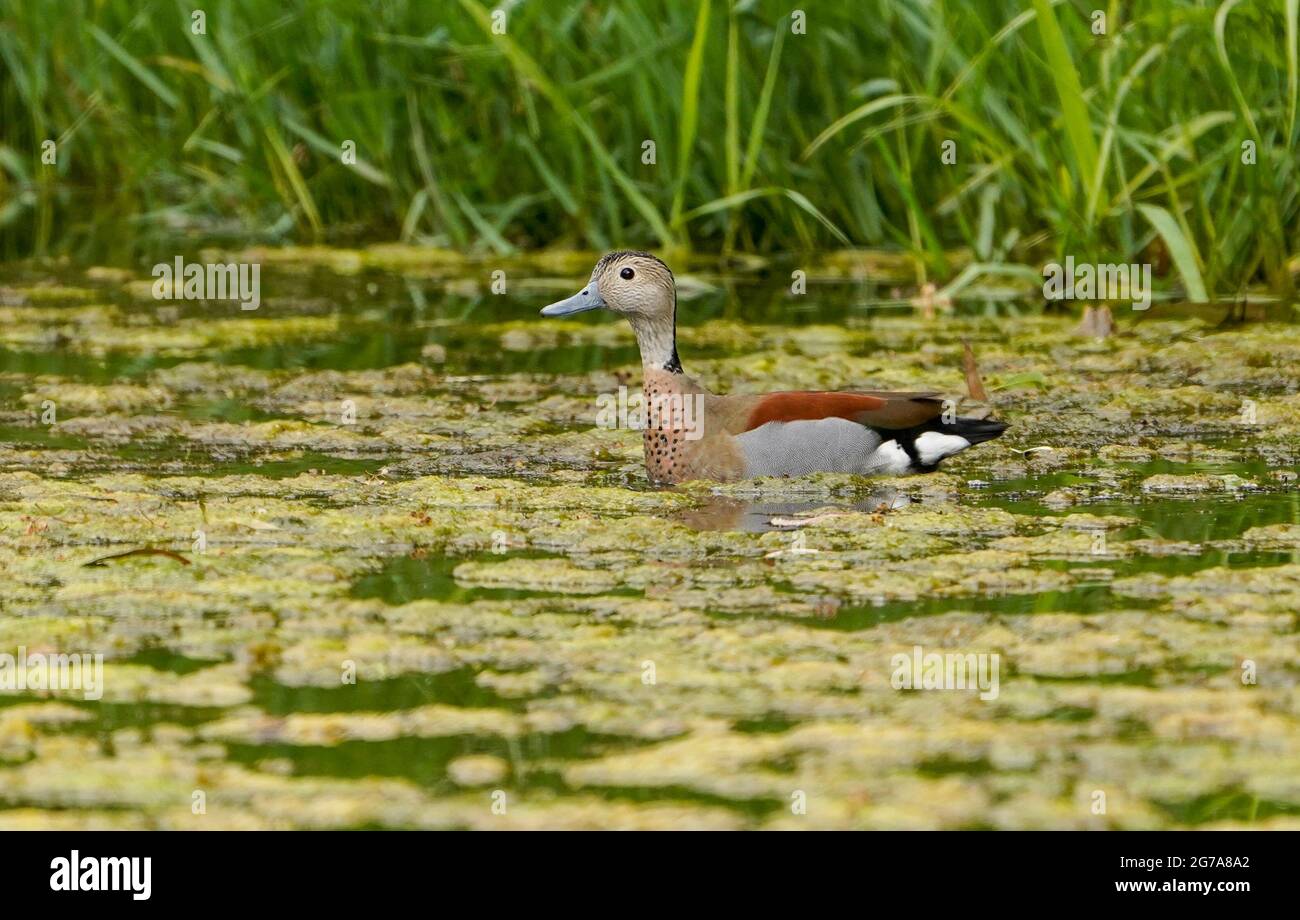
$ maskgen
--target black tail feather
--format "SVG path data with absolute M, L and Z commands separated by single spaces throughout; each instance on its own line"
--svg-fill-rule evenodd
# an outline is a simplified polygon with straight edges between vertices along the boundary
M 943 433 L 956 435 L 966 439 L 973 445 L 994 439 L 1001 435 L 1009 427 L 1005 422 L 989 419 L 979 419 L 959 417 L 947 424 L 939 420 L 932 429 Z
M 996 438 L 1008 428 L 1006 423 L 994 420 L 959 417 L 950 422 L 945 422 L 939 417 L 910 429 L 880 432 L 885 439 L 895 439 L 911 459 L 913 472 L 930 472 L 936 469 L 942 459 L 967 448 L 963 447 L 953 448 L 938 455 L 930 454 L 924 457 L 916 442 L 918 438 L 929 432 L 960 437 L 971 446 Z

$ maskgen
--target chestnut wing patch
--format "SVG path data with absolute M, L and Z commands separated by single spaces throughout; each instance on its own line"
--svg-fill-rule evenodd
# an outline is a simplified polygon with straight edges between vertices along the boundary
M 766 395 L 756 402 L 746 422 L 745 432 L 772 422 L 841 418 L 874 428 L 899 429 L 914 427 L 937 417 L 942 411 L 942 402 L 936 395 L 928 393 L 861 393 L 806 391 L 792 391 Z

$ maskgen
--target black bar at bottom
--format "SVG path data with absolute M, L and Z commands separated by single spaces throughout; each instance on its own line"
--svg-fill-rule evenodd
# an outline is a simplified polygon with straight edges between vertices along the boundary
M 373 909 L 402 899 L 423 898 L 426 905 L 474 902 L 497 911 L 509 905 L 545 909 L 580 901 L 595 909 L 617 909 L 669 897 L 663 908 L 715 903 L 732 909 L 751 902 L 770 909 L 773 901 L 845 897 L 862 907 L 940 905 L 943 899 L 980 897 L 1000 907 L 1129 902 L 1183 907 L 1195 902 L 1228 908 L 1295 892 L 1295 832 L 1220 832 L 1038 833 L 634 833 L 216 832 L 11 832 L 0 836 L 0 871 L 7 903 L 139 906 L 284 906 Z

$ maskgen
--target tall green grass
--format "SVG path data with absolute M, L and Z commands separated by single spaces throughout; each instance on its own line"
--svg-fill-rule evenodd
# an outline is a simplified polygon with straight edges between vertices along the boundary
M 989 0 L 973 3 L 910 0 L 682 2 L 678 0 L 504 2 L 506 34 L 493 34 L 493 8 L 482 0 L 73 0 L 57 3 L 4 1 L 0 16 L 0 255 L 74 249 L 128 220 L 129 238 L 142 244 L 184 233 L 290 241 L 392 239 L 500 253 L 540 246 L 642 245 L 725 251 L 777 251 L 852 246 L 901 248 L 915 254 L 921 276 L 951 277 L 950 251 L 966 246 L 978 261 L 1029 264 L 1066 254 L 1098 262 L 1148 260 L 1170 265 L 1191 298 L 1231 296 L 1250 284 L 1290 292 L 1300 236 L 1300 125 L 1297 118 L 1297 0 L 1150 0 L 1145 3 Z M 41 164 L 41 141 L 56 140 L 57 165 Z M 807 34 L 791 32 L 791 7 L 806 11 Z M 192 35 L 190 11 L 205 11 L 207 35 Z M 341 163 L 340 144 L 355 141 L 358 163 Z M 956 164 L 940 162 L 943 142 L 955 141 Z M 1091 31 L 1097 6 L 1107 15 L 1105 35 Z M 1245 141 L 1254 142 L 1256 163 L 1243 163 Z M 654 163 L 644 163 L 645 141 L 654 142 Z

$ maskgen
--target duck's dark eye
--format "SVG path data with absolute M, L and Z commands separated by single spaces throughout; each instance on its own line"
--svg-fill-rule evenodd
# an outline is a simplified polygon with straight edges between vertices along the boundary
M 626 267 L 621 270 L 620 275 L 623 279 L 628 280 L 632 279 L 634 276 L 634 270 L 630 267 Z

